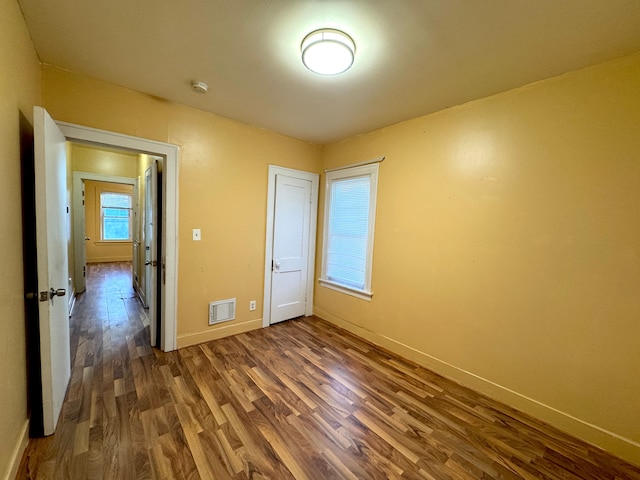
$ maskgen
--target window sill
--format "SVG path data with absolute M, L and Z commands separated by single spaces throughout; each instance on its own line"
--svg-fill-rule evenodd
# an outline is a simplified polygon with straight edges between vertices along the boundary
M 349 295 L 368 301 L 371 301 L 373 293 L 368 291 L 357 289 L 349 287 L 324 279 L 320 278 L 319 281 L 321 285 L 327 288 Z
M 131 240 L 101 240 L 99 241 L 95 241 L 94 244 L 98 246 L 119 245 L 133 244 Z

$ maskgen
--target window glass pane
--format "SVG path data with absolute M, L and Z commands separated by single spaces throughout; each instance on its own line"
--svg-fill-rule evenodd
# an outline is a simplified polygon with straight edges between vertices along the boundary
M 129 240 L 129 219 L 120 217 L 103 217 L 103 240 Z
M 101 193 L 101 207 L 110 207 L 131 208 L 131 195 L 127 194 L 111 193 Z
M 131 214 L 132 196 L 127 193 L 101 192 L 100 197 L 102 213 L 102 240 L 131 240 L 131 235 L 130 218 Z
M 329 230 L 326 261 L 326 279 L 348 286 L 360 289 L 365 288 L 365 278 L 369 224 L 370 176 L 334 180 L 331 185 L 331 205 L 329 215 Z
M 115 217 L 129 217 L 130 210 L 126 209 L 107 208 L 103 208 L 103 214 L 104 216 Z

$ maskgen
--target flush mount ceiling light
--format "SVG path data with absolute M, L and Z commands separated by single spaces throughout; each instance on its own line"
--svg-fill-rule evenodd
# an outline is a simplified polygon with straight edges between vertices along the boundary
M 208 85 L 204 82 L 195 80 L 191 82 L 191 86 L 192 90 L 196 93 L 205 94 L 208 90 Z
M 322 75 L 334 75 L 342 73 L 349 69 L 353 63 L 355 51 L 355 44 L 352 38 L 345 33 L 341 31 L 333 29 L 321 29 L 312 32 L 305 37 L 301 46 L 302 56 L 302 60 L 305 66 L 313 72 Z

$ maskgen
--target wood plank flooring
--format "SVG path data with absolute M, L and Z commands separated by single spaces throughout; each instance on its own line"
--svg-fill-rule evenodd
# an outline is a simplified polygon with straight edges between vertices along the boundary
M 164 354 L 150 347 L 144 312 L 131 289 L 130 264 L 91 264 L 88 277 L 88 292 L 79 297 L 72 319 L 72 377 L 57 432 L 52 437 L 31 440 L 23 458 L 18 478 L 39 479 L 356 479 L 640 479 L 640 469 L 562 433 L 541 422 L 458 385 L 397 356 L 376 347 L 315 317 L 289 321 L 267 328 Z

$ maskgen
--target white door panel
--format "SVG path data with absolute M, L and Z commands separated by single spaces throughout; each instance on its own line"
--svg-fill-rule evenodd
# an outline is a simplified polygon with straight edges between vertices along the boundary
M 66 292 L 68 277 L 67 239 L 65 229 L 66 221 L 66 139 L 44 108 L 34 107 L 35 178 L 36 192 L 36 219 L 38 276 L 39 306 L 40 345 L 44 430 L 45 436 L 54 433 L 70 377 L 70 350 L 69 327 Z
M 157 224 L 158 224 L 157 192 L 158 180 L 158 168 L 157 161 L 154 161 L 145 172 L 145 209 L 143 235 L 144 255 L 144 295 L 146 304 L 149 308 L 150 330 L 151 345 L 156 347 L 157 341 L 157 288 L 158 256 L 156 239 L 158 234 Z
M 274 222 L 273 257 L 270 323 L 274 323 L 299 316 L 305 315 L 307 288 L 307 270 L 309 251 L 309 244 L 311 209 L 311 181 L 282 175 L 276 175 Z

